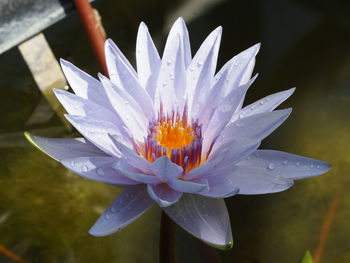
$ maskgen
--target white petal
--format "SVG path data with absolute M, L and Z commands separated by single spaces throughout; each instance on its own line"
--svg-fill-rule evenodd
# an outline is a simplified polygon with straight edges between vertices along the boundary
M 164 182 L 166 182 L 170 179 L 174 179 L 179 178 L 183 171 L 183 168 L 170 161 L 168 157 L 167 156 L 163 156 L 155 160 L 151 165 L 151 169 L 154 174 L 160 179 Z
M 120 156 L 119 150 L 115 147 L 108 134 L 112 134 L 118 137 L 120 141 L 125 144 L 129 147 L 133 147 L 132 146 L 129 141 L 125 138 L 123 136 L 118 127 L 112 123 L 96 119 L 91 119 L 86 117 L 71 115 L 64 115 L 68 120 L 82 135 L 96 146 L 105 152 L 113 156 Z
M 185 23 L 182 17 L 179 17 L 174 23 L 169 33 L 164 50 L 165 52 L 167 49 L 169 44 L 176 35 L 179 35 L 180 37 L 181 44 L 180 45 L 183 50 L 182 51 L 183 56 L 186 67 L 190 64 L 192 56 L 191 55 L 191 50 L 188 31 Z
M 131 96 L 123 90 L 117 87 L 107 78 L 100 74 L 99 75 L 102 83 L 105 90 L 108 95 L 109 100 L 113 106 L 114 109 L 125 125 L 131 133 L 131 135 L 135 140 L 139 142 L 143 142 L 144 137 L 147 131 L 148 124 L 148 120 L 139 106 Z
M 240 166 L 233 167 L 227 167 L 217 172 L 223 174 L 227 173 L 226 177 L 231 180 L 233 184 L 239 189 L 239 194 L 243 194 L 247 195 L 254 194 L 260 194 L 273 193 L 283 191 L 289 188 L 293 185 L 293 180 L 270 174 L 254 167 Z
M 147 195 L 146 187 L 142 186 L 130 186 L 123 191 L 113 202 L 109 208 L 104 212 L 94 225 L 89 231 L 89 234 L 96 236 L 105 236 L 119 231 L 134 221 L 153 205 L 154 201 Z
M 156 177 L 157 176 L 142 173 L 132 172 L 122 169 L 119 168 L 119 167 L 115 169 L 115 170 L 122 175 L 127 178 L 138 182 L 140 183 L 149 184 L 158 184 L 162 182 Z
M 153 101 L 154 99 L 156 83 L 160 67 L 161 61 L 159 55 L 151 37 L 149 33 L 146 25 L 141 21 L 139 28 L 137 36 L 136 49 L 136 57 L 138 77 L 140 83 L 142 87 L 144 87 L 150 96 Z
M 217 59 L 220 43 L 222 32 L 222 28 L 218 27 L 206 38 L 197 52 L 187 70 L 186 87 L 186 98 L 188 102 L 189 116 L 192 116 L 192 111 L 195 117 L 201 111 L 198 109 L 203 103 L 206 95 L 210 88 L 211 82 L 214 76 L 216 67 Z
M 34 145 L 52 158 L 58 161 L 65 159 L 81 157 L 100 156 L 105 156 L 103 157 L 109 156 L 94 145 L 88 141 L 83 138 L 48 138 L 30 135 L 29 133 L 25 133 L 26 138 Z
M 147 174 L 152 174 L 151 165 L 151 163 L 142 157 L 140 156 L 135 152 L 121 143 L 119 142 L 118 137 L 116 137 L 112 135 L 110 135 L 110 137 L 112 141 L 125 158 L 128 159 L 129 164 L 139 170 Z
M 110 109 L 111 105 L 108 104 L 108 100 L 100 82 L 75 66 L 69 62 L 62 59 L 60 59 L 61 66 L 64 73 L 69 83 L 76 95 L 94 102 L 105 107 Z
M 203 139 L 204 137 L 203 144 L 203 152 L 207 152 L 215 138 L 219 135 L 228 123 L 237 109 L 241 107 L 240 103 L 243 99 L 250 85 L 255 81 L 256 77 L 254 77 L 249 82 L 244 85 L 240 86 L 236 89 L 232 90 L 223 100 L 219 102 L 219 105 L 215 109 L 212 116 L 209 121 L 208 125 L 205 128 L 204 133 Z
M 236 165 L 241 166 L 250 166 L 263 171 L 263 172 L 282 177 L 292 179 L 300 179 L 319 175 L 325 173 L 330 169 L 330 165 L 328 163 L 318 160 L 283 152 L 271 150 L 258 150 L 251 154 L 247 159 L 243 160 Z
M 230 180 L 223 175 L 218 175 L 214 176 L 210 176 L 206 178 L 208 180 L 209 188 L 205 191 L 199 192 L 198 194 L 209 197 L 214 198 L 225 198 L 230 197 L 237 194 L 239 192 L 239 188 L 233 184 Z
M 128 165 L 123 163 L 120 159 L 113 157 L 79 157 L 77 158 L 65 159 L 60 162 L 66 167 L 66 168 L 83 177 L 92 180 L 96 181 L 120 186 L 133 185 L 138 184 L 138 182 L 125 177 L 116 171 L 113 166 L 117 165 L 123 167 L 128 168 Z
M 173 109 L 174 111 L 174 106 L 179 108 L 181 111 L 185 101 L 184 94 L 186 86 L 186 78 L 185 67 L 182 50 L 180 37 L 177 33 L 170 42 L 164 52 L 161 64 L 161 66 L 158 78 L 155 99 L 155 107 L 158 107 L 162 102 L 163 108 L 165 113 L 170 114 Z
M 239 112 L 234 116 L 231 120 L 231 122 L 232 122 L 238 118 L 242 118 L 250 116 L 261 113 L 268 112 L 272 111 L 288 98 L 292 95 L 295 90 L 295 88 L 294 88 L 287 90 L 270 95 L 263 98 L 245 107 Z
M 125 57 L 123 57 L 120 51 L 110 39 L 106 41 L 105 49 L 107 61 L 108 70 L 112 69 L 110 73 L 110 78 L 113 83 L 118 87 L 122 89 L 128 93 L 137 103 L 143 110 L 148 119 L 152 119 L 154 115 L 154 110 L 152 101 L 146 90 L 142 88 L 137 78 L 137 76 L 134 70 L 129 63 L 125 63 Z
M 147 185 L 147 190 L 150 197 L 161 207 L 167 207 L 175 203 L 181 198 L 182 194 L 181 192 L 175 191 L 165 184 L 160 184 L 156 185 Z
M 170 217 L 179 225 L 188 232 L 198 238 L 207 243 L 220 249 L 228 249 L 232 248 L 232 236 L 229 217 L 226 206 L 223 199 L 216 199 L 203 197 L 197 195 L 187 194 L 182 197 L 180 201 L 169 207 L 163 208 L 166 213 Z
M 284 110 L 277 110 L 272 112 L 268 112 L 259 114 L 244 118 L 238 119 L 227 126 L 218 137 L 215 141 L 214 145 L 211 151 L 213 153 L 224 145 L 230 144 L 234 139 L 241 138 L 250 138 L 256 140 L 262 140 L 272 132 L 278 127 L 287 119 L 291 112 L 291 109 L 286 109 Z

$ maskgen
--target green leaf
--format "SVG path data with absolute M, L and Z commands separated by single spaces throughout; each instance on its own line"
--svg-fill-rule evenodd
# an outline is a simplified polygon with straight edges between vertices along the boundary
M 304 256 L 302 260 L 301 259 L 300 263 L 314 263 L 311 253 L 308 251 L 307 251 Z

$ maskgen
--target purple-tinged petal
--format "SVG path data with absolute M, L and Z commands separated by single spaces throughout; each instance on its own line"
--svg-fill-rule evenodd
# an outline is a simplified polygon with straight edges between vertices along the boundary
M 224 159 L 226 152 L 222 152 L 217 158 L 213 158 L 213 159 L 191 170 L 186 174 L 185 175 L 185 179 L 188 180 L 193 180 L 203 178 L 211 175 L 212 171 L 216 169 L 220 162 Z
M 150 97 L 147 92 L 140 84 L 137 77 L 136 73 L 129 63 L 126 62 L 120 51 L 117 47 L 111 40 L 107 40 L 105 44 L 105 49 L 108 69 L 110 74 L 110 78 L 113 83 L 118 87 L 122 89 L 128 93 L 137 103 L 143 110 L 144 113 L 148 119 L 152 119 L 154 115 L 154 110 L 153 103 Z
M 103 90 L 101 83 L 97 80 L 75 66 L 69 62 L 62 59 L 60 59 L 61 66 L 66 78 L 76 95 L 89 100 L 110 109 L 112 107 L 108 103 L 107 97 Z
M 164 54 L 168 49 L 168 47 L 173 39 L 176 35 L 179 35 L 180 39 L 180 48 L 181 46 L 184 61 L 186 68 L 190 63 L 192 58 L 191 54 L 191 50 L 188 31 L 185 23 L 183 18 L 179 17 L 174 23 L 169 33 L 164 50 Z
M 138 78 L 140 83 L 142 87 L 144 87 L 150 96 L 152 100 L 154 100 L 155 92 L 156 82 L 160 68 L 161 60 L 158 53 L 156 48 L 150 35 L 147 26 L 141 21 L 138 31 L 136 45 L 136 58 Z
M 100 182 L 121 186 L 140 184 L 138 182 L 125 177 L 120 173 L 113 169 L 113 166 L 117 165 L 125 169 L 130 167 L 118 158 L 112 157 L 78 157 L 80 158 L 65 159 L 60 162 L 66 167 L 66 168 L 83 177 L 89 179 Z
M 231 120 L 231 122 L 232 122 L 238 118 L 242 118 L 266 112 L 268 112 L 272 111 L 288 98 L 292 95 L 295 90 L 295 88 L 294 88 L 287 90 L 270 95 L 263 98 L 245 107 L 240 111 L 235 114 Z
M 156 176 L 152 175 L 134 172 L 132 172 L 118 168 L 114 169 L 120 174 L 129 179 L 136 181 L 140 183 L 149 184 L 157 184 L 161 183 L 161 182 Z
M 240 86 L 236 89 L 235 89 L 223 99 L 215 109 L 212 116 L 209 121 L 208 125 L 206 125 L 203 138 L 204 138 L 203 145 L 203 152 L 207 152 L 211 146 L 214 140 L 226 126 L 232 117 L 234 113 L 237 109 L 241 107 L 240 103 L 244 97 L 249 87 L 255 80 L 257 76 L 253 77 L 247 84 Z
M 94 145 L 88 141 L 83 138 L 64 138 L 60 139 L 56 138 L 48 138 L 30 135 L 30 134 L 26 132 L 25 135 L 28 140 L 35 146 L 42 151 L 52 158 L 58 161 L 65 159 L 81 157 L 104 156 L 104 157 L 109 156 Z
M 142 157 L 140 156 L 135 152 L 118 141 L 118 140 L 119 139 L 112 135 L 110 135 L 110 137 L 112 141 L 125 158 L 128 160 L 129 164 L 140 171 L 141 171 L 147 174 L 152 174 L 151 163 Z
M 220 173 L 221 174 L 226 174 L 225 176 L 232 181 L 233 185 L 239 188 L 239 194 L 249 195 L 256 194 L 262 194 L 280 192 L 285 190 L 289 188 L 293 185 L 293 180 L 268 173 L 267 171 L 263 171 L 262 169 L 258 169 L 254 167 L 241 166 L 237 166 L 233 167 L 226 167 L 221 169 L 217 171 L 218 177 Z
M 154 185 L 147 185 L 147 190 L 150 197 L 161 207 L 167 207 L 175 203 L 181 198 L 182 194 L 183 193 L 174 190 L 170 188 L 167 184 L 161 183 L 162 184 Z
M 186 88 L 186 98 L 188 103 L 189 113 L 189 117 L 192 117 L 192 112 L 195 118 L 200 113 L 200 109 L 205 101 L 206 96 L 211 84 L 211 80 L 213 79 L 215 72 L 217 60 L 218 52 L 223 28 L 219 27 L 209 34 L 209 35 L 202 44 L 187 69 Z
M 183 168 L 176 164 L 170 161 L 168 157 L 166 155 L 161 157 L 154 161 L 151 165 L 151 169 L 154 175 L 155 174 L 161 181 L 166 182 L 171 179 L 174 179 L 179 178 L 183 171 Z
M 117 46 L 112 39 L 107 39 L 105 43 L 105 50 L 106 62 L 108 70 L 109 75 L 112 81 L 117 84 L 119 81 L 120 83 L 120 77 L 118 69 L 118 65 L 116 64 L 119 60 L 122 65 L 127 72 L 132 75 L 137 76 L 137 74 L 132 66 L 128 60 L 120 50 Z
M 198 193 L 202 191 L 205 191 L 209 189 L 208 185 L 208 181 L 205 179 L 198 179 L 195 181 L 188 181 L 177 179 L 170 179 L 167 183 L 171 188 L 177 191 L 185 193 Z
M 258 140 L 243 137 L 239 137 L 234 139 L 226 144 L 221 144 L 221 147 L 219 149 L 214 146 L 212 151 L 209 156 L 207 160 L 210 161 L 218 158 L 221 159 L 220 166 L 231 165 L 237 163 L 248 156 L 257 149 L 261 145 L 261 140 L 257 139 Z
M 129 186 L 115 199 L 111 205 L 100 217 L 94 225 L 89 231 L 89 234 L 96 236 L 105 236 L 119 231 L 134 221 L 139 217 L 155 203 L 148 195 L 145 185 Z
M 209 186 L 208 190 L 203 190 L 197 194 L 213 198 L 225 198 L 230 197 L 237 194 L 239 192 L 239 188 L 232 183 L 228 178 L 226 178 L 224 174 L 223 175 L 219 175 L 206 177 L 208 181 Z
M 169 216 L 179 225 L 185 230 L 194 236 L 200 239 L 206 243 L 217 248 L 226 250 L 232 248 L 233 243 L 229 217 L 225 203 L 222 199 L 216 199 L 190 194 L 186 194 L 175 204 L 169 207 L 163 208 L 167 215 Z
M 327 172 L 331 167 L 328 163 L 318 160 L 283 152 L 271 150 L 257 150 L 252 154 L 248 157 L 237 164 L 239 166 L 248 166 L 253 167 L 266 173 L 279 176 L 284 178 L 293 179 L 300 179 L 320 175 Z
M 218 150 L 224 145 L 230 144 L 234 139 L 241 138 L 251 138 L 255 140 L 262 140 L 277 128 L 287 119 L 290 114 L 292 110 L 290 109 L 283 110 L 279 110 L 258 114 L 244 118 L 240 118 L 226 126 L 225 128 L 215 141 L 214 145 L 211 151 L 213 153 Z
M 143 141 L 144 136 L 146 132 L 148 124 L 148 120 L 141 108 L 129 94 L 123 90 L 117 87 L 107 78 L 100 74 L 99 73 L 99 77 L 108 96 L 108 98 L 114 109 L 125 125 L 132 134 L 133 138 L 139 142 Z
M 185 100 L 184 94 L 186 87 L 186 76 L 185 65 L 181 45 L 181 40 L 179 34 L 175 35 L 170 43 L 168 43 L 167 48 L 164 52 L 159 73 L 155 97 L 155 107 L 159 107 L 160 103 L 163 105 L 164 113 L 170 114 L 172 110 L 178 108 L 182 110 Z
M 119 130 L 119 128 L 112 123 L 96 119 L 91 119 L 86 117 L 71 115 L 64 115 L 74 127 L 87 139 L 96 146 L 105 152 L 113 156 L 120 156 L 119 150 L 115 147 L 108 134 L 113 134 L 111 135 L 117 136 L 119 141 L 131 148 L 132 146 L 129 141 L 124 138 Z
M 66 91 L 59 89 L 53 89 L 56 96 L 60 102 L 69 114 L 103 120 L 111 122 L 116 122 L 120 123 L 120 118 L 113 112 L 101 105 L 97 104 L 90 100 L 81 97 Z
M 251 63 L 255 58 L 260 48 L 260 44 L 257 44 L 244 51 L 232 58 L 229 62 L 228 80 L 223 87 L 221 97 L 224 97 L 232 91 L 235 87 L 246 84 L 249 80 L 251 76 L 252 70 L 252 66 L 255 63 Z

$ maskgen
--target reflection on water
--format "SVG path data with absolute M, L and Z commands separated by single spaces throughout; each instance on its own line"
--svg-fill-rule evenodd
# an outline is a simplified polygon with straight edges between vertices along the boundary
M 328 161 L 334 166 L 331 172 L 323 176 L 297 182 L 294 187 L 283 193 L 260 196 L 239 196 L 226 200 L 230 211 L 235 246 L 230 252 L 218 252 L 223 262 L 275 262 L 296 263 L 309 248 L 315 254 L 323 243 L 321 262 L 350 262 L 350 256 L 350 214 L 349 177 L 350 151 L 350 125 L 348 116 L 350 109 L 350 24 L 343 11 L 350 10 L 345 2 L 329 2 L 329 9 L 310 1 L 260 1 L 245 3 L 241 1 L 181 1 L 169 3 L 162 1 L 129 1 L 125 3 L 97 0 L 96 4 L 103 18 L 107 34 L 117 42 L 129 58 L 133 61 L 135 37 L 139 21 L 144 20 L 162 47 L 168 21 L 180 12 L 190 19 L 189 29 L 194 52 L 207 33 L 218 25 L 223 25 L 224 31 L 220 56 L 220 65 L 237 52 L 257 42 L 263 42 L 256 69 L 260 76 L 247 96 L 249 102 L 274 92 L 296 86 L 298 91 L 283 106 L 294 108 L 294 112 L 288 121 L 263 143 L 264 148 L 278 149 Z M 32 123 L 28 121 L 42 99 L 18 52 L 13 49 L 0 56 L 0 72 L 1 86 L 0 109 L 0 244 L 30 262 L 157 262 L 159 209 L 155 207 L 130 226 L 119 233 L 103 238 L 93 238 L 86 233 L 88 229 L 119 192 L 119 188 L 89 181 L 73 174 L 26 143 L 21 135 L 25 129 L 40 135 L 55 137 L 76 135 L 67 133 L 57 117 L 53 115 L 44 123 Z M 69 60 L 93 74 L 99 70 L 77 17 L 73 15 L 45 32 L 56 56 Z M 178 250 L 179 262 L 201 262 L 196 246 L 188 235 L 179 230 L 178 237 Z M 339 197 L 329 235 L 325 241 L 321 231 L 330 206 Z M 1 253 L 0 262 L 15 262 Z

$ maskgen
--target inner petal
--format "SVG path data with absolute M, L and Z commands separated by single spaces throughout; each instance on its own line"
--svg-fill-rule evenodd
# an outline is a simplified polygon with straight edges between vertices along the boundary
M 168 156 L 171 161 L 183 167 L 185 173 L 194 168 L 200 165 L 201 161 L 202 141 L 202 126 L 195 121 L 188 121 L 187 114 L 187 110 L 186 106 L 182 112 L 173 110 L 170 114 L 163 114 L 162 107 L 161 105 L 160 112 L 158 115 L 158 119 L 149 123 L 148 132 L 147 136 L 144 140 L 144 144 L 139 154 L 149 161 L 152 162 L 164 155 Z

